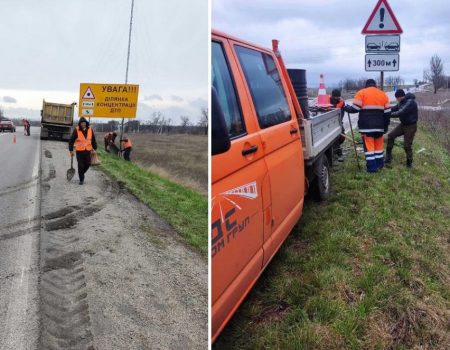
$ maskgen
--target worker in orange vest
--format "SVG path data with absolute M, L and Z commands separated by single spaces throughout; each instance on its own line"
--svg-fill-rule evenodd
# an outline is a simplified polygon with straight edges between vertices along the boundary
M 122 151 L 123 153 L 123 158 L 127 161 L 131 161 L 130 157 L 132 149 L 132 145 L 131 140 L 127 137 L 123 137 L 125 138 L 121 140 Z
M 96 148 L 97 150 L 97 145 L 94 133 L 87 120 L 82 116 L 79 121 L 78 126 L 74 130 L 70 140 L 69 141 L 69 150 L 72 157 L 74 156 L 74 148 L 75 148 L 78 166 L 79 182 L 80 186 L 84 184 L 85 174 L 89 168 L 91 164 L 91 153 L 95 153 Z
M 384 167 L 384 141 L 383 134 L 387 132 L 391 110 L 389 99 L 383 90 L 377 89 L 375 80 L 369 79 L 365 83 L 365 88 L 358 91 L 354 98 L 352 105 L 347 105 L 343 108 L 349 113 L 359 113 L 358 126 L 360 132 L 362 136 L 365 151 L 367 172 L 376 172 Z
M 327 103 L 332 105 L 335 109 L 336 108 L 340 109 L 341 133 L 345 134 L 345 130 L 343 124 L 343 119 L 345 112 L 344 110 L 345 102 L 341 97 L 341 91 L 338 89 L 333 89 L 332 92 L 331 96 L 327 95 Z M 342 135 L 339 139 L 339 144 L 337 150 L 336 148 L 336 153 L 339 162 L 343 162 L 344 160 L 342 147 L 341 146 L 345 139 Z
M 115 143 L 115 140 L 117 136 L 117 133 L 115 132 L 108 132 L 104 137 L 105 151 L 108 152 L 109 152 L 109 147 L 111 143 Z

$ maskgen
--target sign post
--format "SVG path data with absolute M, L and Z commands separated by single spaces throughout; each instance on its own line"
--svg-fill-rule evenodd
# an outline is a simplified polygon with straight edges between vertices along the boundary
M 403 31 L 387 1 L 388 0 L 378 0 L 376 5 L 362 31 L 362 34 L 366 34 L 365 41 L 365 48 L 366 52 L 365 61 L 365 71 L 380 71 L 380 88 L 384 91 L 384 71 L 399 71 L 400 35 Z

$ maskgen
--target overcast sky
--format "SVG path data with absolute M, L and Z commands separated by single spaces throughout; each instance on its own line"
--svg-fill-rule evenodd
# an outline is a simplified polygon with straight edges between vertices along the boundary
M 43 99 L 53 102 L 70 103 L 74 101 L 78 102 L 79 84 L 83 82 L 106 83 L 124 83 L 131 0 L 0 0 L 0 104 L 8 117 L 19 117 L 38 118 Z M 200 107 L 207 107 L 208 85 L 208 0 L 135 0 L 130 66 L 128 83 L 140 84 L 138 116 L 142 120 L 158 110 L 177 123 L 180 115 L 188 115 L 195 123 L 200 115 Z
M 324 73 L 326 83 L 332 85 L 345 78 L 360 77 L 378 77 L 380 73 L 366 72 L 364 67 L 365 41 L 361 31 L 378 1 L 374 0 L 294 0 L 256 0 L 252 1 L 230 0 L 212 0 L 212 27 L 266 47 L 271 47 L 271 39 L 280 39 L 279 48 L 288 67 L 308 69 L 308 86 L 317 86 L 320 73 Z M 422 79 L 424 68 L 428 68 L 431 55 L 437 53 L 442 57 L 446 74 L 450 74 L 450 2 L 446 0 L 388 0 L 390 5 L 403 30 L 401 37 L 400 71 L 384 74 L 400 75 L 408 82 L 412 82 L 414 78 Z

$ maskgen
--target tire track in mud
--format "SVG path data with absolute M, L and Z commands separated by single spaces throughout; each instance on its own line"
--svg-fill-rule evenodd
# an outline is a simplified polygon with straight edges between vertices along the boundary
M 82 205 L 72 205 L 53 211 L 42 216 L 41 235 L 41 281 L 40 286 L 41 308 L 41 320 L 40 349 L 94 349 L 93 342 L 92 326 L 90 317 L 83 256 L 85 252 L 76 250 L 76 243 L 80 240 L 75 231 L 69 229 L 75 227 L 78 223 L 79 218 L 84 219 L 102 210 L 106 205 L 108 201 L 115 198 L 121 190 L 113 185 L 108 185 L 101 189 L 103 194 L 101 199 L 90 197 L 85 198 Z M 49 162 L 48 167 L 48 175 L 41 184 L 44 194 L 50 190 L 50 181 L 56 177 L 55 167 Z

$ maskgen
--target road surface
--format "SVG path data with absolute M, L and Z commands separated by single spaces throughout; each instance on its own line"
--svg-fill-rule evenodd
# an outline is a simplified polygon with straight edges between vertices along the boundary
M 30 137 L 24 136 L 20 127 L 15 134 L 7 133 L 0 133 L 0 213 L 1 217 L 0 236 L 0 349 L 33 349 L 37 347 L 39 332 L 39 296 L 38 292 L 39 260 L 39 210 L 40 206 L 39 175 L 40 151 L 39 128 L 32 128 Z M 16 143 L 12 142 L 15 135 Z
M 26 137 L 17 131 L 15 145 L 11 134 L 0 134 L 1 160 L 0 187 L 0 210 L 2 217 L 0 229 L 0 349 L 206 349 L 208 334 L 207 307 L 208 293 L 207 260 L 185 244 L 173 229 L 148 208 L 97 169 L 89 169 L 84 186 L 79 186 L 77 176 L 69 183 L 65 177 L 70 161 L 66 143 L 54 141 L 40 141 L 36 130 L 32 128 L 32 137 Z

